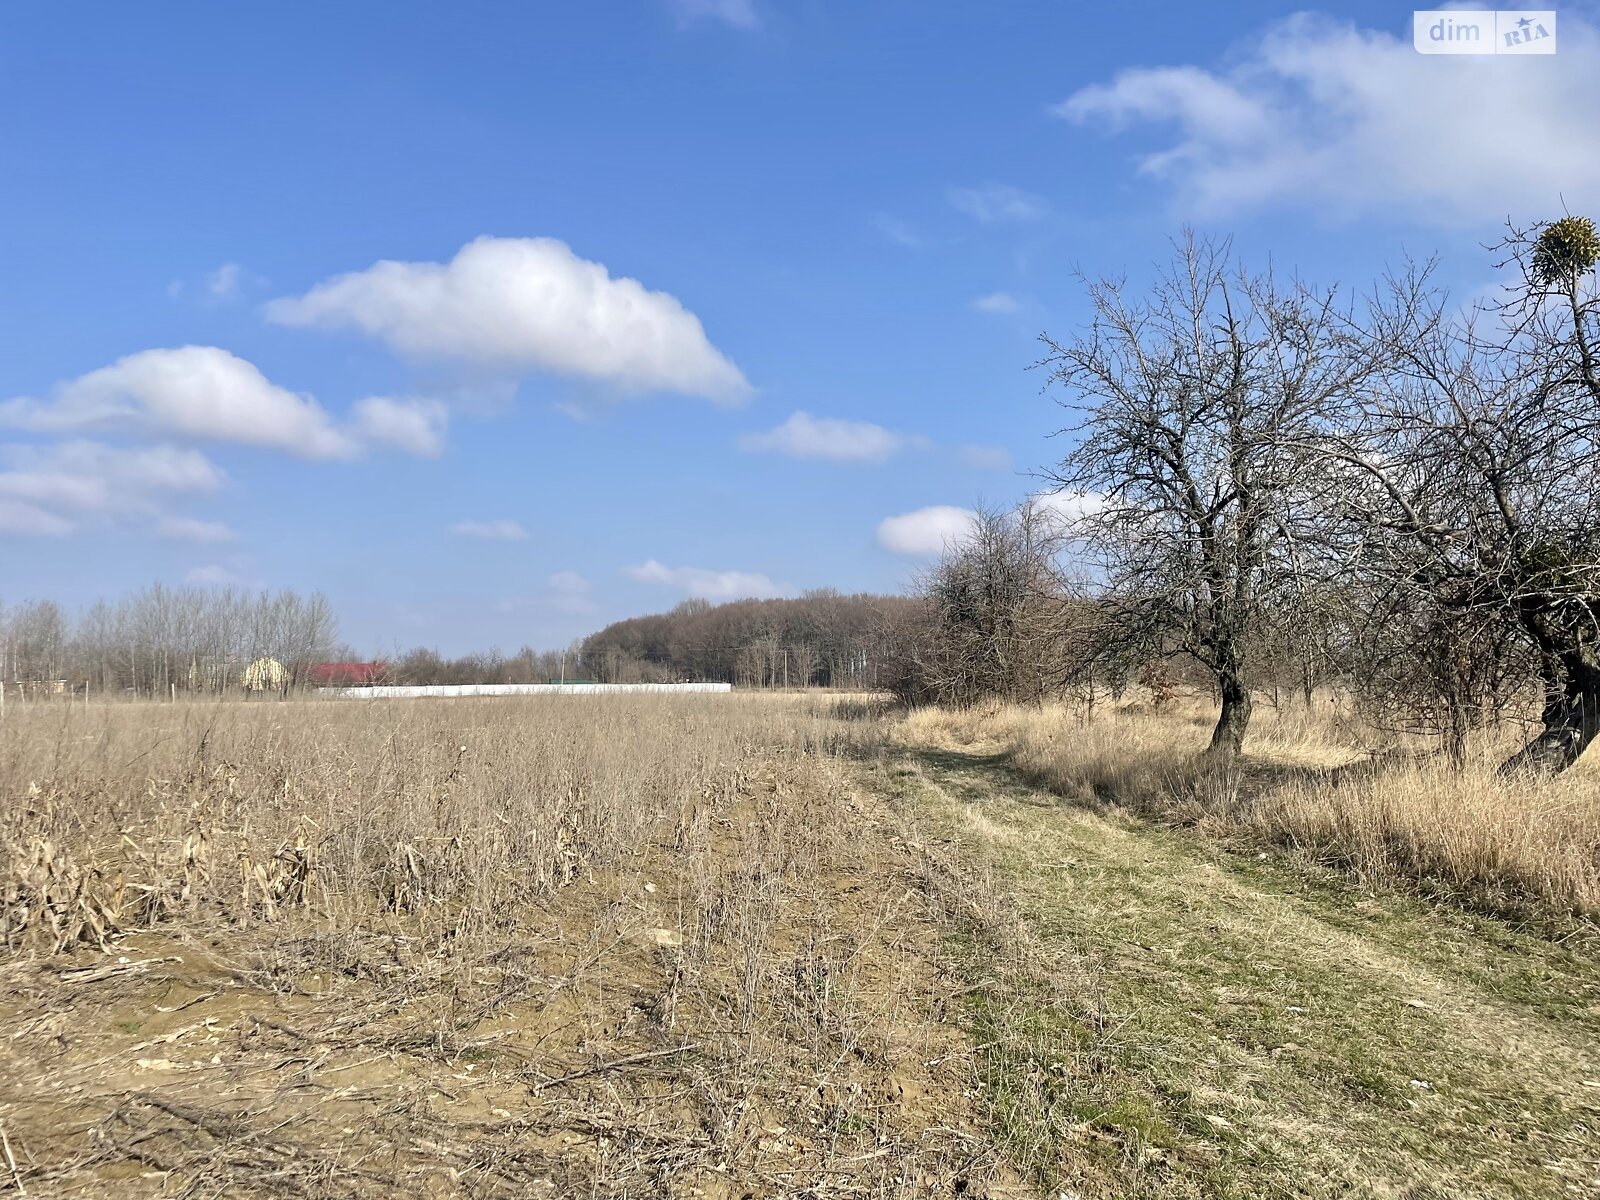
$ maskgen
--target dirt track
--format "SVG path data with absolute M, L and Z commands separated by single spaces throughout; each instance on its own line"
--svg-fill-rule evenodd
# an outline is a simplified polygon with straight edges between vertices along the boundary
M 1196 834 L 1157 827 L 1098 805 L 1076 805 L 1037 790 L 1012 771 L 999 747 L 924 747 L 889 757 L 868 772 L 868 783 L 923 816 L 944 853 L 992 874 L 992 891 L 1010 906 L 1031 968 L 990 982 L 977 1035 L 993 1043 L 984 1073 L 1000 1141 L 1035 1166 L 1088 1188 L 1106 1171 L 1130 1194 L 1164 1196 L 1586 1197 L 1600 1195 L 1600 959 L 1592 944 L 1558 943 L 1507 926 L 1260 857 L 1222 852 Z M 981 942 L 969 968 L 987 975 Z

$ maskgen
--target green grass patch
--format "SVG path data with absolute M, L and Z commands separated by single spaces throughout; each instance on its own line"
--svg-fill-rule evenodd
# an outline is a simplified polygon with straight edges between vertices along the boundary
M 966 905 L 953 903 L 949 949 L 972 983 L 967 1000 L 986 1114 L 997 1144 L 1051 1192 L 1138 1197 L 1569 1197 L 1600 1192 L 1600 968 L 1586 943 L 1391 893 L 1273 856 L 1234 855 L 1192 831 L 1148 823 L 1125 813 L 1069 804 L 1026 785 L 991 757 L 939 754 L 891 756 L 865 768 L 867 785 L 892 795 L 928 840 L 984 893 Z

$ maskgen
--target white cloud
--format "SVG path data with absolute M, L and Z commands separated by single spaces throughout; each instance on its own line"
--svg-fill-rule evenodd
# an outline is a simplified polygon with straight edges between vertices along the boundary
M 0 498 L 0 535 L 64 537 L 76 528 L 71 521 L 30 503 Z
M 239 264 L 230 262 L 223 264 L 205 278 L 205 286 L 207 294 L 213 301 L 224 302 L 237 299 L 240 293 L 243 271 Z
M 1076 92 L 1052 111 L 1078 124 L 1117 129 L 1135 123 L 1160 123 L 1177 131 L 1162 148 L 1139 158 L 1141 172 L 1170 186 L 1186 207 L 1206 218 L 1274 204 L 1301 206 L 1333 219 L 1391 212 L 1436 224 L 1470 224 L 1512 216 L 1546 217 L 1566 203 L 1577 210 L 1600 203 L 1600 143 L 1593 135 L 1593 115 L 1600 107 L 1600 38 L 1592 27 L 1563 13 L 1560 54 L 1534 57 L 1423 56 L 1400 38 L 1304 12 L 1269 27 L 1225 70 L 1193 66 L 1133 68 Z
M 190 542 L 198 544 L 214 544 L 232 541 L 236 536 L 233 530 L 224 523 L 177 516 L 168 516 L 160 519 L 156 527 L 157 535 L 166 539 Z
M 451 526 L 451 532 L 459 536 L 490 540 L 514 541 L 527 539 L 528 535 L 526 531 L 517 521 L 507 519 L 488 521 L 463 520 Z
M 10 468 L 0 472 L 0 495 L 58 508 L 89 512 L 121 513 L 132 509 L 147 510 L 158 497 L 212 492 L 220 486 L 225 476 L 199 452 L 167 446 L 122 448 L 86 441 L 72 441 L 43 446 L 8 446 L 0 449 L 0 459 Z
M 267 319 L 286 326 L 359 330 L 408 355 L 456 359 L 495 368 L 547 371 L 601 382 L 629 392 L 672 391 L 727 403 L 741 403 L 752 390 L 740 371 L 709 342 L 699 319 L 670 294 L 650 291 L 632 278 L 612 278 L 604 265 L 580 258 L 558 240 L 481 237 L 463 247 L 449 263 L 381 261 L 367 270 L 331 278 L 300 297 L 279 299 L 266 305 Z
M 1043 217 L 1048 211 L 1048 206 L 1043 197 L 1009 185 L 990 182 L 978 187 L 949 189 L 948 200 L 952 206 L 983 224 L 1031 221 Z
M 1105 506 L 1104 496 L 1096 492 L 1064 490 L 1037 494 L 1029 498 L 1036 509 L 1053 516 L 1068 533 L 1083 518 L 1097 513 Z
M 767 432 L 745 435 L 740 440 L 740 448 L 748 452 L 773 452 L 796 458 L 816 458 L 847 462 L 883 462 L 905 446 L 910 439 L 876 424 L 836 418 L 817 418 L 804 411 L 796 411 L 785 422 Z
M 546 582 L 550 605 L 559 611 L 575 614 L 589 613 L 596 609 L 592 586 L 578 571 L 564 570 L 551 575 Z
M 721 601 L 743 598 L 768 598 L 792 595 L 796 592 L 791 585 L 774 582 L 765 574 L 734 571 L 714 571 L 690 567 L 668 567 L 653 559 L 641 565 L 626 567 L 626 572 L 631 578 L 643 582 L 673 587 L 692 597 Z
M 910 557 L 932 557 L 957 548 L 972 535 L 978 516 L 973 510 L 952 506 L 931 506 L 882 520 L 877 528 L 877 539 L 880 545 L 891 552 Z M 1098 511 L 1105 502 L 1098 493 L 1062 491 L 1036 494 L 1023 501 L 1061 524 L 1063 532 L 1071 534 L 1073 525 L 1083 517 Z
M 760 27 L 760 19 L 753 0 L 672 0 L 672 6 L 682 22 L 688 22 L 702 17 L 720 20 L 737 28 L 749 30 Z
M 972 510 L 951 506 L 932 506 L 884 519 L 877 528 L 877 540 L 882 547 L 900 555 L 920 557 L 937 555 L 965 540 L 972 532 L 976 516 Z
M 310 396 L 299 395 L 271 383 L 254 365 L 216 347 L 187 346 L 143 351 L 57 386 L 48 402 L 24 397 L 0 403 L 0 423 L 39 432 L 132 431 L 245 444 L 283 450 L 306 458 L 346 458 L 359 452 L 356 441 L 336 428 L 327 412 Z
M 1011 314 L 1019 311 L 1022 305 L 1013 295 L 1003 291 L 999 291 L 980 296 L 972 301 L 971 306 L 975 311 L 994 314 Z
M 173 280 L 166 285 L 166 295 L 173 300 L 179 300 L 188 294 L 194 294 L 202 304 L 213 307 L 235 303 L 243 298 L 246 292 L 264 285 L 267 281 L 248 271 L 240 264 L 227 261 L 195 281 Z
M 365 444 L 388 446 L 420 457 L 437 457 L 442 451 L 449 413 L 442 403 L 429 399 L 400 400 L 383 397 L 370 397 L 357 402 L 353 409 L 354 434 Z
M 14 532 L 26 529 L 58 535 L 69 533 L 85 521 L 103 525 L 163 518 L 166 507 L 179 497 L 211 493 L 223 484 L 224 474 L 198 451 L 167 446 L 124 448 L 87 441 L 67 441 L 42 446 L 14 445 L 0 447 L 0 502 L 10 514 L 4 525 Z
M 44 433 L 123 432 L 242 444 L 287 452 L 308 459 L 353 459 L 377 444 L 428 457 L 439 454 L 448 414 L 438 401 L 370 398 L 355 404 L 350 425 L 340 425 L 312 396 L 294 393 L 269 381 L 255 365 L 217 347 L 187 346 L 143 351 L 56 386 L 48 400 L 23 397 L 0 403 L 0 425 Z
M 972 444 L 967 444 L 958 448 L 958 453 L 965 464 L 975 469 L 988 470 L 1008 470 L 1012 465 L 1012 458 L 1009 452 L 1001 448 Z

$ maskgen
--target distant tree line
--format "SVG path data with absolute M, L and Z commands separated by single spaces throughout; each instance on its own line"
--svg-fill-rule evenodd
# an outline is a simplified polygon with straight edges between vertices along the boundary
M 1210 750 L 1225 758 L 1242 748 L 1258 693 L 1337 680 L 1387 727 L 1438 734 L 1458 762 L 1470 731 L 1533 700 L 1538 729 L 1505 769 L 1564 770 L 1600 732 L 1600 292 L 1594 279 L 1600 239 L 1588 218 L 1567 217 L 1530 229 L 1511 229 L 1499 249 L 1508 279 L 1500 303 L 1465 310 L 1433 282 L 1432 264 L 1411 264 L 1360 298 L 1239 266 L 1227 244 L 1186 236 L 1169 267 L 1142 293 L 1119 279 L 1087 282 L 1092 320 L 1071 339 L 1046 339 L 1045 369 L 1073 416 L 1070 451 L 1052 472 L 1057 489 L 1076 503 L 985 515 L 924 579 L 900 628 L 892 685 L 905 699 L 965 703 L 1115 689 L 1142 675 L 1160 696 L 1176 670 L 1202 678 L 1220 701 Z
M 600 682 L 715 681 L 743 687 L 793 687 L 876 688 L 882 684 L 894 627 L 901 613 L 916 606 L 906 597 L 842 593 L 821 588 L 790 599 L 749 599 L 714 605 L 701 598 L 684 601 L 669 612 L 617 621 L 582 641 L 581 660 L 586 673 Z
M 336 625 L 329 601 L 318 592 L 305 596 L 290 590 L 266 592 L 188 587 L 171 588 L 156 584 L 115 601 L 100 601 L 72 618 L 54 601 L 40 600 L 0 609 L 0 681 L 15 693 L 48 695 L 57 690 L 161 696 L 177 693 L 219 693 L 240 687 L 247 666 L 258 659 L 272 659 L 285 667 L 289 687 L 303 683 L 306 667 L 329 656 L 335 645 Z
M 566 650 L 535 650 L 527 646 L 510 655 L 497 650 L 472 653 L 452 658 L 442 656 L 437 650 L 419 647 L 395 655 L 384 663 L 382 682 L 390 684 L 424 685 L 541 683 L 583 677 L 578 647 L 576 643 Z
M 84 692 L 165 697 L 176 693 L 219 694 L 242 688 L 250 663 L 268 659 L 282 667 L 283 691 L 358 680 L 404 685 L 526 683 L 587 679 L 602 682 L 726 681 L 744 687 L 878 687 L 896 620 L 916 602 L 898 596 L 842 595 L 826 588 L 795 599 L 736 601 L 715 606 L 704 600 L 688 600 L 670 612 L 620 621 L 562 650 L 485 651 L 450 657 L 426 646 L 394 651 L 375 662 L 339 642 L 332 607 L 323 595 L 157 585 L 71 615 L 51 600 L 0 607 L 0 677 L 13 695 L 38 696 Z

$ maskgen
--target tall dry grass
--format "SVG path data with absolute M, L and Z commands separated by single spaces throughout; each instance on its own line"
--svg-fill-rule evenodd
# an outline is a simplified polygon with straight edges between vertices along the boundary
M 1010 765 L 1039 785 L 1069 798 L 1122 805 L 1153 817 L 1202 827 L 1219 838 L 1286 847 L 1315 862 L 1345 869 L 1375 881 L 1420 885 L 1492 911 L 1600 917 L 1600 770 L 1587 762 L 1554 779 L 1498 778 L 1494 767 L 1519 731 L 1508 729 L 1486 736 L 1460 772 L 1422 744 L 1385 757 L 1372 751 L 1383 740 L 1328 698 L 1313 708 L 1265 709 L 1252 728 L 1244 761 L 1222 772 L 1201 758 L 1214 715 L 1196 701 L 1181 702 L 1163 713 L 1139 703 L 1088 717 L 1067 706 L 914 711 L 902 720 L 897 736 L 913 744 L 975 748 L 1004 753 Z
M 375 907 L 400 912 L 434 908 L 461 922 L 493 927 L 587 868 L 631 852 L 654 830 L 672 838 L 694 802 L 735 796 L 757 764 L 815 748 L 811 717 L 745 700 L 720 698 L 714 707 L 690 698 L 597 696 L 353 705 L 327 702 L 15 707 L 6 715 L 0 752 L 0 939 L 10 945 L 46 939 L 57 949 L 179 916 L 245 923 L 273 919 L 286 909 L 309 909 L 336 923 L 354 924 Z
M 971 1048 L 958 1024 L 934 1012 L 947 997 L 939 931 L 916 859 L 887 804 L 860 794 L 829 749 L 840 730 L 824 703 L 798 698 L 613 696 L 430 701 L 32 708 L 7 714 L 0 756 L 0 921 L 14 954 L 0 953 L 0 1116 L 29 1194 L 386 1196 L 927 1195 L 977 1194 L 1011 1172 L 982 1135 Z

